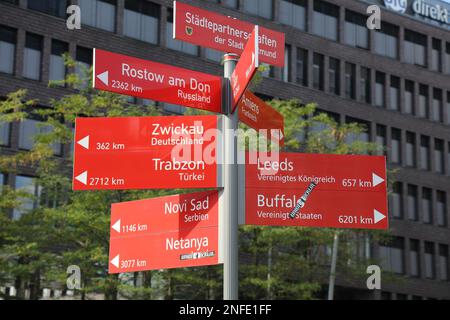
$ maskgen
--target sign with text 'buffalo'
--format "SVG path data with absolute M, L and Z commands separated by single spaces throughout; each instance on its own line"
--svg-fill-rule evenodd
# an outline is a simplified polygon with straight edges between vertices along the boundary
M 247 41 L 256 25 L 227 16 L 195 7 L 178 1 L 174 1 L 174 15 L 173 34 L 175 39 L 184 41 L 205 47 L 228 53 L 242 54 Z M 258 39 L 259 45 L 259 61 L 269 64 L 280 67 L 284 66 L 285 35 L 283 33 L 261 27 Z
M 378 156 L 316 154 L 286 153 L 279 153 L 279 160 L 261 159 L 255 154 L 247 153 L 245 171 L 242 175 L 246 180 L 239 185 L 245 185 L 245 190 L 240 193 L 245 195 L 240 203 L 240 223 L 257 225 L 297 226 L 372 229 L 388 229 L 387 208 L 386 167 L 385 157 Z
M 221 93 L 222 79 L 221 77 L 150 61 L 145 60 L 97 49 L 94 49 L 93 82 L 93 87 L 102 90 L 147 99 L 190 107 L 215 112 L 221 112 Z
M 218 179 L 220 166 L 217 165 L 217 136 L 218 116 L 156 116 L 154 117 L 76 118 L 75 135 L 73 185 L 73 190 L 102 190 L 196 188 L 218 187 Z
M 109 273 L 119 273 L 161 269 L 210 265 L 219 264 L 219 242 L 218 223 L 219 219 L 218 200 L 218 191 L 206 191 L 197 193 L 183 194 L 129 202 L 112 204 Z

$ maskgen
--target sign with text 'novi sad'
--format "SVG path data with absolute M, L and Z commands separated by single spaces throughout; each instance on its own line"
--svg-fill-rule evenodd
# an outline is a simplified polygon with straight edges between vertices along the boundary
M 234 18 L 198 8 L 178 1 L 174 1 L 174 15 L 173 34 L 175 39 L 181 40 L 205 47 L 228 53 L 242 54 L 246 43 L 255 26 L 250 23 L 238 20 Z M 285 36 L 283 33 L 261 27 L 259 37 L 259 61 L 279 67 L 284 67 Z
M 240 223 L 256 225 L 323 227 L 373 229 L 388 229 L 387 206 L 386 169 L 385 157 L 377 156 L 317 154 L 279 153 L 279 160 L 261 159 L 255 154 L 247 154 L 245 172 L 240 176 L 245 177 L 245 182 L 241 181 L 240 185 L 245 185 L 245 190 L 240 193 L 245 195 L 240 203 Z
M 239 119 L 241 121 L 250 127 L 256 130 L 270 130 L 276 130 L 278 136 L 276 137 L 282 147 L 284 143 L 284 119 L 281 114 L 258 97 L 248 90 L 246 90 L 243 95 L 238 105 Z
M 113 204 L 111 216 L 109 273 L 119 273 L 161 269 L 213 265 L 219 263 L 219 244 L 218 223 L 219 219 L 218 200 L 218 191 L 207 191 L 195 193 L 185 194 Z
M 153 116 L 155 117 L 76 118 L 74 153 L 73 190 L 103 190 L 191 188 L 201 188 L 218 187 L 219 166 L 216 157 L 218 116 Z
M 259 29 L 257 25 L 255 27 L 236 66 L 231 76 L 230 85 L 231 83 L 232 99 L 232 112 L 233 114 L 241 98 L 251 81 L 258 68 L 259 64 L 258 51 L 258 35 Z
M 169 103 L 215 112 L 221 112 L 221 91 L 222 81 L 221 77 L 150 61 L 96 49 L 94 49 L 93 82 L 93 87 L 98 89 L 135 97 Z

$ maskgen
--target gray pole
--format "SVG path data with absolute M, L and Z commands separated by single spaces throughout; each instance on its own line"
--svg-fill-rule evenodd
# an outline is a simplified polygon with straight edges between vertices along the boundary
M 328 300 L 333 300 L 334 298 L 334 293 L 335 277 L 337 258 L 339 237 L 338 232 L 335 232 L 334 237 L 333 245 L 332 258 L 330 274 L 329 286 L 328 293 Z
M 237 144 L 235 134 L 238 124 L 238 112 L 231 113 L 232 108 L 231 104 L 232 98 L 231 96 L 230 79 L 237 62 L 238 56 L 234 54 L 226 54 L 224 57 L 224 77 L 228 80 L 226 86 L 226 92 L 224 102 L 226 104 L 224 120 L 224 149 L 223 153 L 224 157 L 224 188 L 221 194 L 223 206 L 223 254 L 224 271 L 223 276 L 223 296 L 224 300 L 238 300 L 238 177 L 237 154 Z

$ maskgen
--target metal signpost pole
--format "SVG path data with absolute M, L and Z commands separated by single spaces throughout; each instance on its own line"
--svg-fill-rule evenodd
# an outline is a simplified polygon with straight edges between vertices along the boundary
M 238 300 L 238 177 L 237 154 L 237 140 L 235 133 L 238 126 L 238 111 L 232 113 L 232 94 L 230 84 L 230 80 L 238 59 L 237 54 L 226 54 L 224 57 L 224 76 L 227 80 L 224 103 L 226 104 L 225 108 L 224 125 L 224 149 L 223 153 L 224 159 L 224 188 L 221 195 L 223 206 L 223 255 L 224 272 L 223 277 L 223 300 Z

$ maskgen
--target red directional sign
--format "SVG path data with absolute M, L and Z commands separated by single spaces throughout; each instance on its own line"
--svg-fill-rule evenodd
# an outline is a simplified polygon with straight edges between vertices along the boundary
M 157 117 L 99 118 L 77 118 L 75 132 L 73 190 L 140 189 L 198 188 L 218 187 L 218 174 L 219 167 L 216 160 L 217 128 L 218 121 L 217 116 L 161 116 Z
M 238 105 L 239 119 L 241 121 L 250 127 L 256 130 L 271 129 L 278 130 L 278 134 L 277 138 L 280 138 L 280 145 L 283 145 L 284 141 L 284 119 L 281 114 L 248 90 L 244 92 L 244 93 Z
M 152 199 L 113 204 L 112 207 L 109 273 L 121 273 L 161 269 L 211 265 L 219 263 L 218 214 L 218 191 L 207 191 L 196 193 L 163 197 Z
M 182 2 L 174 1 L 174 38 L 220 51 L 230 53 L 242 54 L 247 40 L 254 28 L 253 24 L 233 18 L 191 6 Z M 284 67 L 285 34 L 261 27 L 259 41 L 259 57 L 262 62 L 280 67 Z
M 385 156 L 338 155 L 287 153 L 279 153 L 279 160 L 273 160 L 260 158 L 255 154 L 247 154 L 247 163 L 245 167 L 245 203 L 240 203 L 241 218 L 246 224 L 263 225 L 350 228 L 373 229 L 388 229 L 387 208 L 386 169 Z
M 232 74 L 231 78 L 232 102 L 232 112 L 233 114 L 242 96 L 246 90 L 252 79 L 259 65 L 258 54 L 257 55 L 258 49 L 258 35 L 259 29 L 256 25 L 245 47 L 244 51 L 239 60 Z
M 94 49 L 93 84 L 93 88 L 141 98 L 148 99 L 191 107 L 214 112 L 221 112 L 221 77 L 211 75 L 190 70 L 118 54 L 97 49 Z

